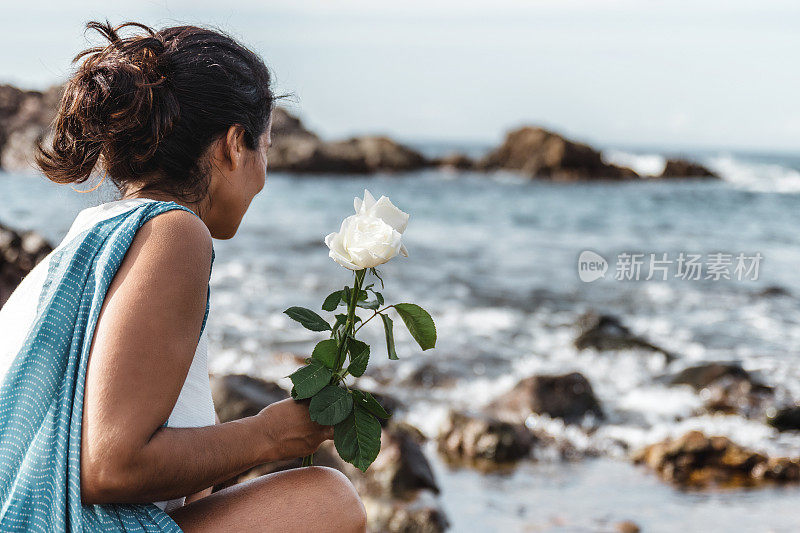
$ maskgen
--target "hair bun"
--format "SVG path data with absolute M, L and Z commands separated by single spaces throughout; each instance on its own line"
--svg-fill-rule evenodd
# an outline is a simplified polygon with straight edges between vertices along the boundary
M 66 86 L 55 122 L 52 148 L 39 147 L 37 162 L 49 179 L 61 183 L 85 182 L 99 162 L 117 186 L 129 183 L 168 190 L 183 197 L 188 191 L 201 195 L 206 172 L 205 152 L 210 144 L 233 125 L 242 127 L 247 148 L 254 149 L 258 138 L 266 128 L 274 99 L 270 86 L 269 71 L 258 56 L 222 32 L 193 26 L 176 26 L 156 31 L 142 24 L 129 22 L 113 27 L 108 21 L 87 23 L 87 29 L 97 31 L 106 42 L 82 52 L 75 57 L 78 67 Z

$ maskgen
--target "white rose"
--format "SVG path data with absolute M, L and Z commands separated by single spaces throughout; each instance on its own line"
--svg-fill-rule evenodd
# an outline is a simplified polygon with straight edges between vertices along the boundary
M 383 264 L 399 254 L 407 257 L 408 253 L 402 242 L 402 234 L 408 225 L 409 215 L 395 207 L 387 197 L 383 196 L 376 201 L 369 191 L 364 190 L 364 199 L 355 198 L 354 203 L 356 214 L 348 217 L 343 221 L 339 232 L 329 234 L 324 240 L 330 251 L 328 256 L 341 265 L 352 270 L 358 270 L 370 268 Z

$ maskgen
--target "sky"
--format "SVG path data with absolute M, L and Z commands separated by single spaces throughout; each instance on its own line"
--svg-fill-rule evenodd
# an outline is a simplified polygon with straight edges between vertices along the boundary
M 800 152 L 800 3 L 795 0 L 727 1 L 693 0 L 406 0 L 402 2 L 377 0 L 239 0 L 228 2 L 141 0 L 51 2 L 47 1 L 4 2 L 0 24 L 0 81 L 38 89 L 67 78 L 72 57 L 94 39 L 82 30 L 87 20 L 108 18 L 112 22 L 134 20 L 158 27 L 180 23 L 197 23 L 219 27 L 260 53 L 275 74 L 278 91 L 293 94 L 289 107 L 325 138 L 338 138 L 358 134 L 388 134 L 406 141 L 497 143 L 508 129 L 525 124 L 542 125 L 585 141 L 612 146 Z

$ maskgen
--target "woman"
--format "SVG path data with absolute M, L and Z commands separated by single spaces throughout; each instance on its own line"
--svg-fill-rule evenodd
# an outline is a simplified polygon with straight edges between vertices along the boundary
M 336 470 L 312 467 L 272 474 L 211 494 L 210 487 L 261 463 L 305 456 L 332 437 L 332 429 L 311 422 L 306 404 L 289 400 L 272 404 L 253 417 L 215 425 L 205 359 L 208 282 L 213 260 L 212 238 L 233 238 L 253 197 L 264 187 L 274 99 L 266 66 L 255 54 L 220 32 L 189 26 L 153 30 L 140 24 L 88 24 L 109 42 L 79 54 L 80 64 L 65 88 L 50 145 L 39 147 L 38 164 L 49 179 L 59 183 L 82 183 L 99 170 L 120 189 L 121 199 L 82 211 L 62 243 L 25 278 L 0 313 L 0 531 L 182 531 L 190 532 L 259 531 L 364 531 L 364 509 L 351 483 Z M 132 28 L 135 33 L 120 35 L 122 27 Z

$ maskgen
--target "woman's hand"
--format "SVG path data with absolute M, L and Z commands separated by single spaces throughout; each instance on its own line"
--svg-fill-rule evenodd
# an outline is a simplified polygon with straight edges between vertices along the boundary
M 333 427 L 320 425 L 309 418 L 308 401 L 296 401 L 292 399 L 286 399 L 267 406 L 257 416 L 262 422 L 265 434 L 267 438 L 265 453 L 269 461 L 274 461 L 298 458 L 314 453 L 324 441 L 333 438 Z

